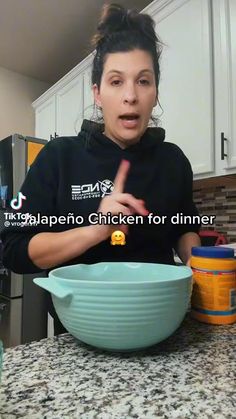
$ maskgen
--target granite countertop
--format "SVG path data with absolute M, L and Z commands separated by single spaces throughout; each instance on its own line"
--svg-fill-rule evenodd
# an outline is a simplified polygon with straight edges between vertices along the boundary
M 0 391 L 0 419 L 22 418 L 37 419 L 62 419 L 66 418 L 85 419 L 119 419 L 138 418 L 145 419 L 168 418 L 209 419 L 236 418 L 236 325 L 220 326 L 206 325 L 190 318 L 188 314 L 181 326 L 170 338 L 163 342 L 140 352 L 114 353 L 96 349 L 77 340 L 68 334 L 46 339 L 6 350 L 4 356 L 4 366 Z

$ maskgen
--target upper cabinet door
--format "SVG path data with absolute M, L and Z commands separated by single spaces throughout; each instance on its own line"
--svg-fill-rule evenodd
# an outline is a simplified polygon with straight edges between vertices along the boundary
M 54 94 L 53 96 L 48 99 L 40 105 L 40 106 L 36 108 L 35 115 L 35 136 L 43 139 L 50 140 L 50 137 L 55 135 L 56 129 L 56 99 Z
M 214 171 L 214 155 L 213 80 L 212 48 L 211 35 L 212 31 L 211 22 L 211 0 L 175 0 L 160 10 L 153 13 L 148 11 L 153 17 L 156 23 L 156 32 L 164 43 L 162 55 L 160 63 L 161 75 L 159 90 L 159 98 L 163 111 L 157 106 L 155 110 L 161 121 L 161 125 L 166 131 L 166 141 L 176 143 L 185 153 L 192 165 L 193 173 L 197 175 L 210 173 Z
M 62 136 L 76 136 L 80 130 L 83 119 L 83 76 L 81 73 L 77 76 L 58 91 L 57 96 L 56 108 L 57 118 L 57 135 Z
M 214 26 L 214 37 L 215 41 L 214 45 L 215 59 L 215 100 L 216 122 L 215 141 L 216 139 L 216 161 L 218 174 L 228 174 L 235 173 L 236 163 L 236 0 L 214 0 L 213 4 Z

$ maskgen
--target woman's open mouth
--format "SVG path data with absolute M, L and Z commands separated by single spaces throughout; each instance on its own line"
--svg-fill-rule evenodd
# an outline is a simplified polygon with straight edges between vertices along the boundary
M 128 113 L 120 116 L 119 118 L 123 127 L 126 128 L 136 128 L 139 122 L 140 117 L 139 115 L 135 113 L 132 113 L 128 114 Z

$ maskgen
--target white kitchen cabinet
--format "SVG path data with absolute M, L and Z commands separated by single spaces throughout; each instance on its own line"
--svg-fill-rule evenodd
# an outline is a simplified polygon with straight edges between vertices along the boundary
M 49 140 L 50 138 L 58 136 L 76 136 L 80 130 L 82 122 L 85 117 L 90 118 L 92 115 L 92 107 L 93 101 L 91 89 L 91 73 L 92 57 L 91 54 L 73 69 L 33 103 L 32 106 L 35 108 L 36 122 L 35 136 Z
M 215 133 L 216 155 L 216 162 L 217 174 L 220 175 L 235 173 L 236 163 L 236 0 L 214 0 L 214 5 L 213 14 L 215 47 L 214 52 L 215 59 L 214 63 L 215 67 Z
M 55 95 L 53 95 L 47 99 L 40 104 L 35 110 L 35 136 L 43 139 L 50 140 L 50 137 L 55 135 L 56 129 L 56 99 Z
M 80 130 L 83 118 L 84 99 L 83 96 L 83 75 L 79 74 L 72 80 L 59 90 L 56 95 L 56 107 L 57 111 L 56 124 L 56 131 L 57 135 L 62 136 L 73 136 L 77 135 Z
M 190 161 L 195 175 L 204 174 L 212 174 L 214 170 L 213 90 L 213 72 L 211 35 L 212 29 L 210 0 L 174 0 L 161 9 L 159 2 L 154 2 L 148 11 L 156 21 L 156 33 L 164 43 L 160 64 L 161 75 L 159 89 L 159 99 L 164 114 L 158 105 L 155 110 L 161 121 L 161 125 L 166 131 L 166 140 L 177 144 L 184 152 Z

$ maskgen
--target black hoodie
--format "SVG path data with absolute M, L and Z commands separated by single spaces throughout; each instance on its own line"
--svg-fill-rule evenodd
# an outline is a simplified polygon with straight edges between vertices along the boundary
M 146 208 L 155 215 L 167 216 L 164 224 L 148 224 L 147 219 L 143 216 L 143 224 L 130 225 L 125 246 L 112 246 L 108 239 L 93 247 L 80 256 L 64 264 L 84 263 L 88 264 L 104 261 L 137 261 L 174 264 L 172 250 L 181 235 L 187 232 L 198 232 L 200 226 L 196 224 L 176 225 L 171 222 L 171 217 L 177 213 L 182 213 L 188 215 L 198 215 L 197 211 L 192 199 L 192 171 L 189 161 L 177 145 L 165 141 L 165 131 L 161 128 L 148 128 L 138 143 L 123 149 L 103 134 L 104 126 L 84 119 L 81 130 L 77 137 L 63 137 L 50 141 L 41 151 L 29 171 L 21 189 L 26 198 L 20 211 L 24 213 L 47 215 L 66 216 L 71 213 L 75 217 L 80 214 L 85 222 L 80 226 L 89 225 L 87 218 L 89 214 L 97 211 L 101 198 L 111 192 L 114 179 L 119 166 L 122 159 L 130 160 L 131 165 L 125 187 L 125 191 L 145 201 Z M 41 271 L 31 260 L 28 255 L 28 245 L 31 238 L 40 231 L 62 231 L 77 227 L 78 224 L 57 224 L 50 228 L 46 225 L 28 226 L 11 226 L 4 229 L 1 235 L 4 247 L 3 262 L 6 267 L 18 273 L 32 273 Z

